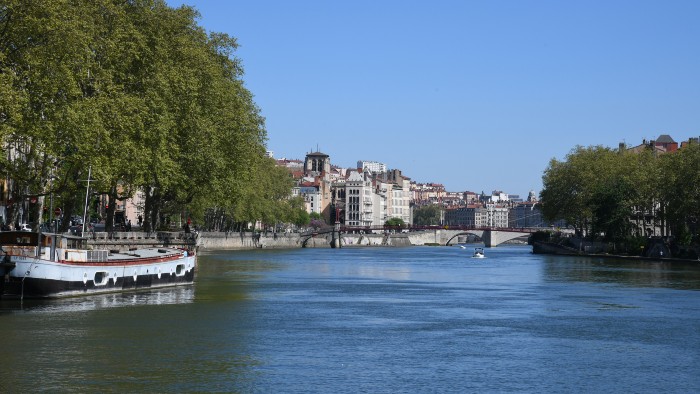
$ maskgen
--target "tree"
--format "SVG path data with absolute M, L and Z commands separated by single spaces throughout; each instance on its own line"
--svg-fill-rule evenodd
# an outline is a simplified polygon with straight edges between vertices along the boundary
M 321 214 L 316 212 L 311 212 L 309 215 L 310 219 L 315 220 L 323 220 L 323 218 Z
M 37 222 L 44 196 L 51 194 L 67 214 L 82 208 L 87 172 L 92 169 L 93 189 L 107 197 L 109 229 L 117 202 L 133 196 L 138 189 L 146 195 L 144 226 L 147 231 L 158 228 L 171 216 L 192 215 L 201 219 L 213 212 L 231 221 L 260 220 L 273 222 L 289 216 L 290 179 L 265 156 L 266 133 L 262 116 L 242 80 L 243 69 L 234 54 L 237 47 L 236 39 L 220 33 L 207 34 L 196 22 L 199 15 L 192 7 L 171 8 L 162 0 L 119 2 L 108 0 L 77 2 L 62 0 L 39 2 L 9 0 L 0 6 L 0 133 L 3 151 L 0 161 L 0 171 L 9 180 L 10 214 L 16 222 L 18 209 L 28 197 L 39 197 L 33 213 Z
M 672 233 L 679 244 L 689 244 L 694 238 L 697 243 L 700 215 L 700 171 L 700 144 L 691 144 L 672 154 L 663 155 L 660 159 L 660 174 L 657 185 L 665 209 L 664 213 L 668 218 Z
M 441 210 L 439 206 L 435 205 L 426 205 L 414 209 L 413 215 L 414 217 L 413 221 L 415 225 L 439 225 L 441 217 Z
M 605 241 L 612 242 L 620 242 L 626 239 L 632 232 L 632 223 L 630 220 L 635 192 L 634 185 L 630 184 L 625 178 L 618 177 L 599 184 L 592 196 L 591 201 L 593 215 L 591 221 L 592 234 L 602 234 Z
M 609 148 L 598 146 L 584 148 L 577 145 L 567 156 L 565 161 L 551 160 L 543 175 L 543 189 L 540 194 L 543 215 L 547 221 L 553 222 L 562 219 L 574 226 L 580 234 L 586 234 L 590 232 L 593 219 L 593 200 L 596 187 L 602 179 L 607 179 L 610 175 L 617 153 Z
M 389 219 L 385 222 L 385 226 L 398 227 L 404 227 L 405 225 L 405 223 L 403 219 L 394 217 Z
M 290 218 L 287 221 L 299 227 L 309 226 L 311 219 L 309 214 L 303 207 L 304 202 L 302 197 L 297 197 L 290 200 L 289 204 L 291 212 Z

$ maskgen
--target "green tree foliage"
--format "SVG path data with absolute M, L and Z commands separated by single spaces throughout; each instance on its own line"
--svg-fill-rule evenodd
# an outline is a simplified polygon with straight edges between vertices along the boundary
M 682 243 L 687 243 L 694 239 L 697 243 L 700 224 L 700 145 L 692 144 L 671 155 L 663 155 L 660 159 L 660 173 L 664 175 L 658 179 L 658 188 L 661 199 L 664 203 L 664 214 L 668 221 L 674 236 Z
M 700 192 L 697 186 L 700 182 L 700 148 L 697 144 L 685 147 L 676 152 L 656 155 L 650 150 L 634 153 L 627 151 L 618 151 L 603 147 L 577 147 L 570 152 L 564 161 L 552 160 L 543 175 L 543 189 L 541 193 L 542 211 L 546 219 L 552 221 L 563 219 L 574 226 L 579 233 L 616 243 L 628 242 L 634 237 L 644 236 L 643 226 L 656 225 L 664 228 L 668 225 L 676 237 L 685 237 L 686 244 L 692 235 L 697 233 L 697 220 L 700 216 Z M 653 216 L 654 223 L 645 223 L 645 217 Z
M 311 220 L 309 213 L 304 209 L 304 202 L 303 197 L 295 197 L 289 201 L 290 212 L 289 210 L 290 218 L 285 222 L 291 223 L 297 226 L 302 227 L 308 226 Z
M 385 226 L 399 227 L 403 227 L 405 226 L 405 222 L 400 218 L 390 218 L 385 222 Z
M 321 214 L 316 212 L 311 212 L 309 215 L 310 219 L 315 220 L 323 220 L 323 218 Z
M 416 225 L 439 225 L 441 216 L 441 210 L 439 206 L 431 204 L 415 208 L 413 212 L 413 223 Z
M 196 22 L 199 13 L 191 7 L 170 8 L 163 0 L 128 2 L 109 0 L 73 1 L 64 0 L 34 1 L 6 0 L 0 6 L 0 133 L 3 151 L 0 161 L 0 172 L 11 181 L 7 186 L 11 200 L 9 210 L 14 222 L 20 202 L 33 195 L 41 202 L 50 193 L 65 211 L 81 210 L 88 170 L 92 169 L 94 191 L 109 197 L 108 226 L 117 202 L 133 196 L 139 190 L 146 194 L 145 229 L 157 229 L 166 217 L 185 213 L 201 219 L 210 207 L 235 221 L 263 221 L 269 223 L 294 217 L 289 195 L 291 181 L 285 170 L 278 170 L 265 155 L 266 134 L 264 120 L 242 80 L 243 69 L 234 54 L 238 44 L 234 38 L 218 33 L 207 34 Z M 34 222 L 39 220 L 40 208 L 34 212 Z
M 632 231 L 632 223 L 630 219 L 630 215 L 632 211 L 632 202 L 634 199 L 635 187 L 622 177 L 611 177 L 597 186 L 592 195 L 590 201 L 592 208 L 591 229 L 593 234 L 602 234 L 605 241 L 619 242 L 624 240 Z
M 615 152 L 607 148 L 599 146 L 585 148 L 578 146 L 570 153 L 563 162 L 552 159 L 543 176 L 543 183 L 544 187 L 541 193 L 542 211 L 545 218 L 551 222 L 562 219 L 575 226 L 579 232 L 589 231 L 593 214 L 592 200 L 595 187 L 601 176 L 605 176 L 608 171 L 607 164 L 613 160 Z

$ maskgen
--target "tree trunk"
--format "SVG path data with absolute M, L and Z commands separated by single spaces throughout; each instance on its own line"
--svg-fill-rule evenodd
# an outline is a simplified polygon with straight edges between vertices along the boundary
M 145 197 L 143 217 L 143 221 L 142 225 L 145 232 L 150 232 L 154 230 L 152 218 L 152 212 L 154 211 L 153 206 L 154 205 L 153 188 L 149 187 L 144 190 Z
M 109 233 L 113 232 L 115 230 L 114 225 L 114 213 L 116 208 L 117 200 L 116 191 L 116 187 L 111 187 L 109 192 L 107 196 L 108 205 L 106 211 L 106 216 L 105 231 Z

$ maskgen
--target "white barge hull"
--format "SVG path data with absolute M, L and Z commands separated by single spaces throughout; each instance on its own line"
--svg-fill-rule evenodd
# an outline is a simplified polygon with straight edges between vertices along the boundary
M 161 287 L 192 283 L 196 264 L 195 257 L 184 255 L 179 259 L 144 264 L 134 263 L 93 265 L 73 264 L 62 262 L 52 262 L 36 258 L 24 257 L 13 257 L 10 261 L 14 263 L 15 267 L 4 275 L 3 296 L 34 297 L 60 297 L 80 295 L 91 293 L 100 293 L 120 291 L 132 289 Z

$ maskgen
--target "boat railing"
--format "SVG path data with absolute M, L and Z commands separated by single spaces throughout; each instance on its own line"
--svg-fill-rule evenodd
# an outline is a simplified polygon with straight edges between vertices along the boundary
M 103 262 L 107 261 L 108 257 L 108 251 L 106 250 L 87 250 L 87 261 L 90 262 Z
M 36 255 L 36 246 L 28 246 L 8 245 L 3 246 L 3 250 L 7 255 L 22 256 L 27 257 Z

